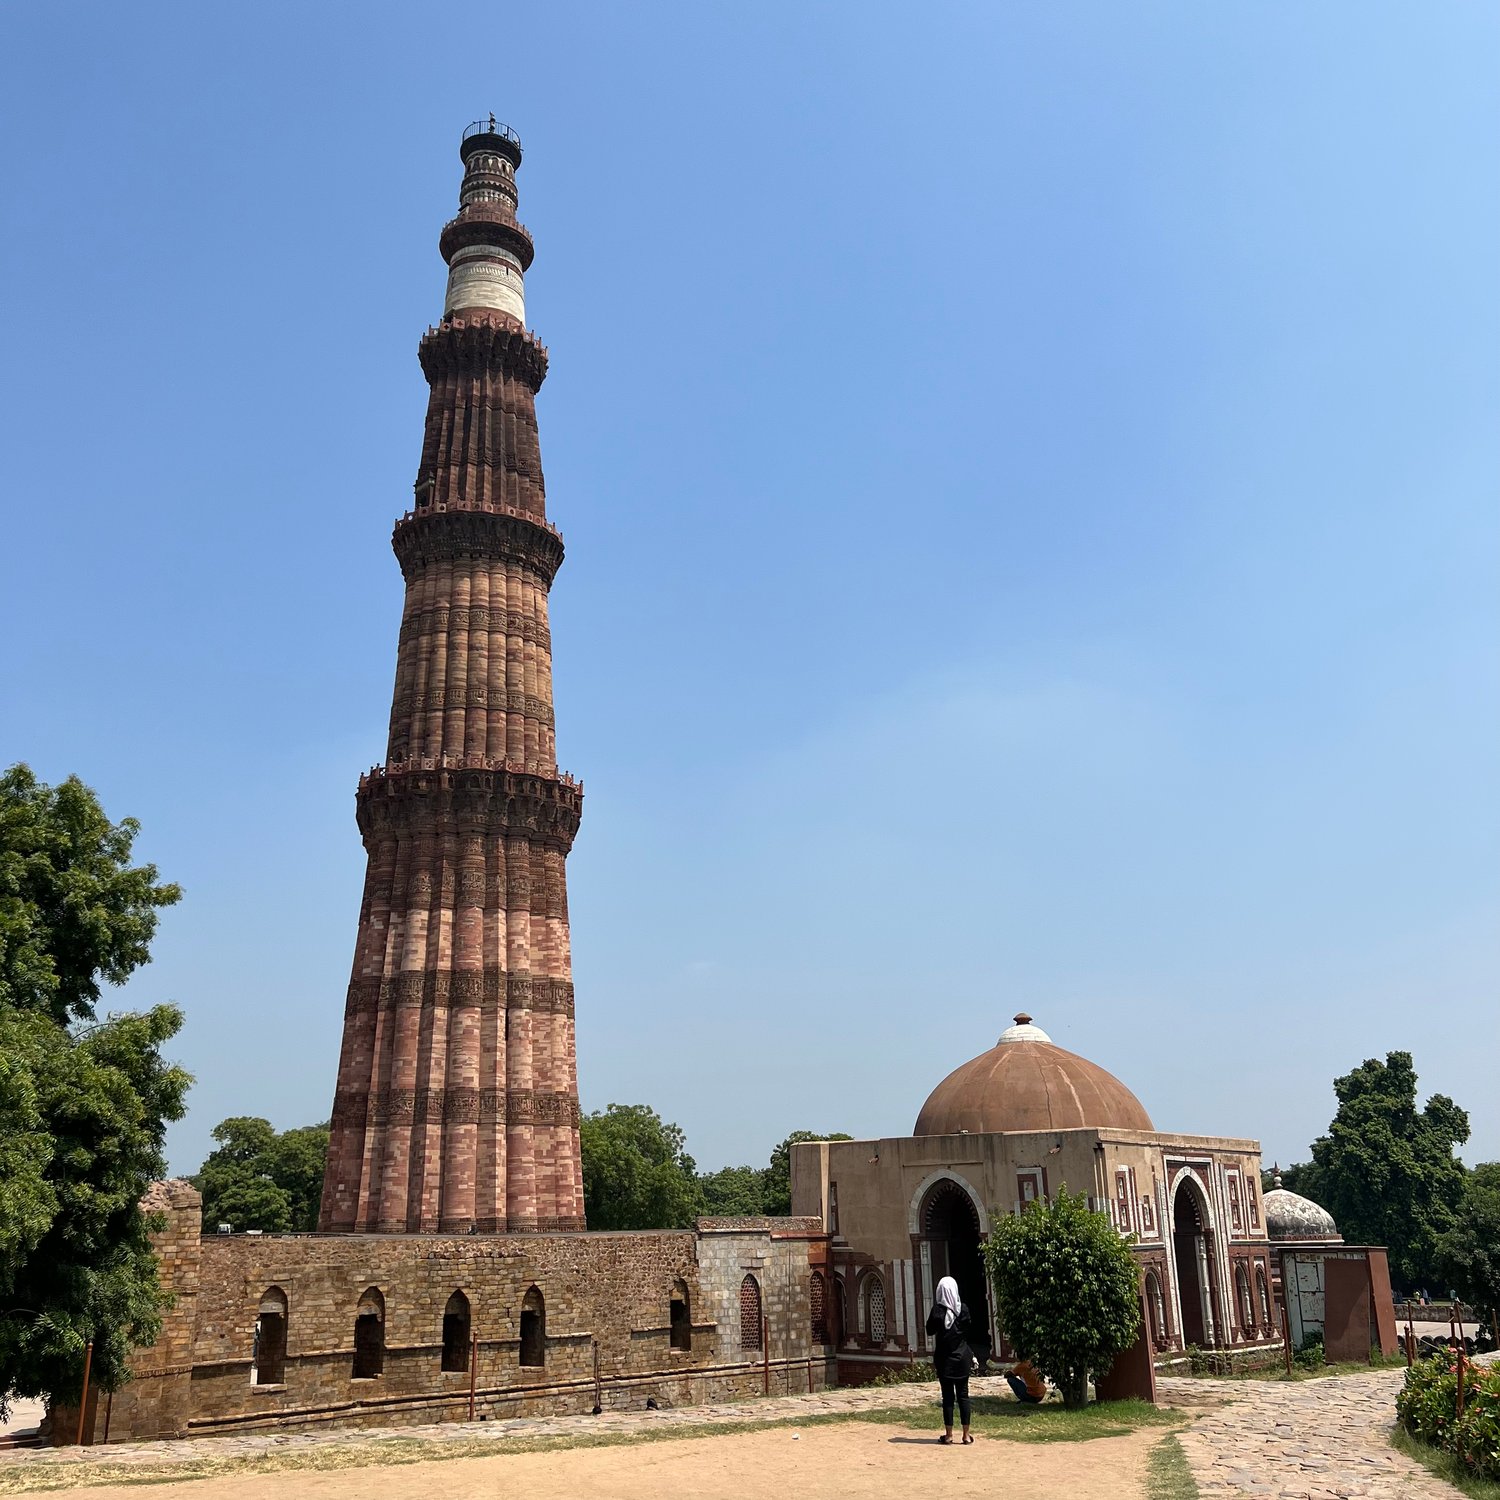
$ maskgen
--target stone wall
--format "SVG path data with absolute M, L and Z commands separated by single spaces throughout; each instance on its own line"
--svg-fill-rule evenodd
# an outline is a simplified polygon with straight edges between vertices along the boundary
M 460 1368 L 442 1371 L 445 1311 L 455 1292 L 467 1300 L 470 1336 L 477 1337 L 475 1415 L 484 1418 L 642 1407 L 649 1397 L 663 1407 L 826 1385 L 831 1369 L 826 1350 L 810 1341 L 809 1300 L 813 1264 L 826 1254 L 820 1224 L 787 1219 L 704 1221 L 703 1231 L 532 1235 L 199 1235 L 197 1194 L 185 1182 L 152 1189 L 166 1205 L 167 1225 L 158 1238 L 163 1283 L 177 1298 L 157 1345 L 136 1355 L 134 1380 L 102 1405 L 93 1427 L 94 1441 L 118 1441 L 284 1426 L 413 1424 L 467 1418 L 470 1382 L 468 1339 Z M 377 1307 L 382 1360 L 379 1374 L 354 1375 L 355 1317 Z M 285 1359 L 280 1371 L 267 1370 L 256 1327 L 261 1310 L 285 1299 Z M 768 1328 L 764 1346 L 741 1347 L 740 1291 L 747 1273 L 755 1275 Z M 535 1308 L 539 1296 L 543 1317 L 542 1364 L 522 1364 L 522 1304 Z M 689 1347 L 673 1347 L 671 1301 L 687 1291 Z

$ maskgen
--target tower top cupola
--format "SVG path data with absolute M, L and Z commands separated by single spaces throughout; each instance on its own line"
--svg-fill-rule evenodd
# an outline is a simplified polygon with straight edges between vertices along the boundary
M 517 218 L 518 194 L 515 175 L 523 158 L 519 136 L 492 115 L 468 125 L 461 138 L 460 153 L 464 166 L 458 214 L 443 227 L 439 248 L 450 269 L 443 316 L 488 312 L 501 314 L 525 327 L 524 276 L 535 254 L 530 235 Z

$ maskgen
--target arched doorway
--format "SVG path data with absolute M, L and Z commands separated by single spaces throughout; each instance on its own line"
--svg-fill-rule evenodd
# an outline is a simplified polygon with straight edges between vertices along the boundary
M 983 1361 L 992 1351 L 987 1277 L 981 1252 L 981 1233 L 978 1213 L 968 1193 L 953 1179 L 943 1179 L 933 1185 L 922 1201 L 918 1222 L 930 1256 L 932 1294 L 942 1276 L 952 1275 L 958 1285 L 961 1298 L 970 1310 L 973 1325 L 972 1346 Z M 918 1314 L 925 1319 L 926 1308 Z
M 1173 1201 L 1173 1240 L 1180 1309 L 1180 1324 L 1184 1345 L 1214 1347 L 1218 1343 L 1213 1298 L 1213 1260 L 1211 1218 L 1203 1191 L 1192 1178 L 1185 1175 L 1175 1191 Z

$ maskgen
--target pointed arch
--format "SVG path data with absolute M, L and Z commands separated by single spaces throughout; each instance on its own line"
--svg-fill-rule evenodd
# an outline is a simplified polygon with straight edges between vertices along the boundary
M 460 1373 L 468 1370 L 470 1361 L 471 1313 L 469 1301 L 463 1290 L 455 1289 L 445 1307 L 442 1323 L 442 1342 L 441 1371 L 447 1373 Z
M 352 1379 L 372 1379 L 382 1377 L 385 1348 L 385 1302 L 380 1290 L 372 1285 L 362 1295 L 356 1309 Z
M 809 1310 L 810 1342 L 817 1347 L 829 1343 L 827 1325 L 826 1300 L 826 1283 L 823 1273 L 815 1269 L 811 1274 L 809 1293 Z
M 742 1279 L 739 1296 L 740 1310 L 740 1346 L 742 1350 L 759 1350 L 762 1345 L 762 1302 L 760 1286 L 754 1275 L 747 1273 Z
M 252 1351 L 251 1385 L 277 1385 L 284 1382 L 288 1324 L 288 1298 L 280 1286 L 271 1286 L 263 1293 L 257 1310 Z
M 520 1338 L 519 1363 L 523 1366 L 541 1367 L 545 1365 L 546 1334 L 546 1321 L 545 1300 L 539 1288 L 534 1283 L 524 1295 L 520 1317 Z
M 669 1305 L 670 1348 L 690 1351 L 692 1346 L 691 1303 L 689 1290 L 684 1280 L 678 1279 L 673 1284 L 670 1292 Z

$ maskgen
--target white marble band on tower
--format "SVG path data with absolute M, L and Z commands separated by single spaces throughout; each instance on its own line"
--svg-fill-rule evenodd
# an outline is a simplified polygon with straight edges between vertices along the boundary
M 450 267 L 444 305 L 445 315 L 457 309 L 479 307 L 500 310 L 525 325 L 524 281 L 519 259 L 509 251 L 498 246 L 481 244 L 467 247 L 455 253 Z

